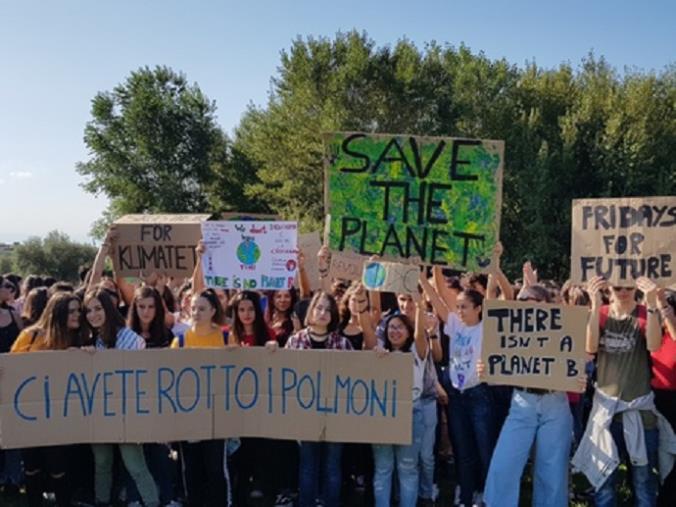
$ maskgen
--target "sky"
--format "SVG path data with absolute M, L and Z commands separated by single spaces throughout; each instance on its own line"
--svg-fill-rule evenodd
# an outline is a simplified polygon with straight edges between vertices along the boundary
M 232 132 L 249 103 L 264 106 L 283 51 L 298 37 L 316 36 L 333 37 L 338 31 L 363 30 L 380 46 L 393 45 L 404 36 L 421 47 L 431 40 L 458 46 L 462 43 L 493 58 L 502 58 L 521 66 L 530 61 L 549 69 L 567 61 L 576 67 L 591 50 L 621 71 L 626 68 L 658 72 L 676 60 L 676 2 L 659 0 L 647 2 L 578 0 L 554 1 L 429 1 L 371 0 L 328 2 L 321 0 L 160 1 L 154 0 L 62 0 L 56 1 L 0 0 L 0 200 L 5 217 L 0 226 L 0 242 L 22 241 L 31 236 L 43 236 L 56 228 L 78 241 L 91 241 L 88 230 L 108 204 L 105 196 L 95 197 L 81 189 L 82 177 L 75 170 L 76 163 L 91 156 L 83 142 L 83 130 L 90 117 L 90 102 L 97 92 L 110 90 L 139 67 L 164 65 L 185 73 L 190 82 L 196 82 L 207 96 L 216 102 L 218 122 L 226 132 Z

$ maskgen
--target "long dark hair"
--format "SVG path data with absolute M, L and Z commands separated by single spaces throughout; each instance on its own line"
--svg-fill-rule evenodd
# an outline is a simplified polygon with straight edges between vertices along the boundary
M 52 296 L 47 303 L 45 308 L 39 320 L 27 330 L 28 333 L 35 332 L 39 332 L 43 333 L 43 339 L 48 349 L 55 350 L 61 350 L 66 349 L 72 346 L 79 346 L 85 344 L 87 340 L 88 334 L 83 322 L 82 311 L 80 313 L 80 325 L 77 330 L 69 329 L 67 324 L 69 316 L 69 306 L 72 301 L 76 301 L 82 310 L 82 305 L 79 299 L 71 293 L 61 292 Z
M 312 325 L 311 319 L 314 309 L 322 298 L 326 298 L 329 303 L 329 308 L 331 319 L 327 327 L 327 332 L 334 332 L 339 328 L 340 320 L 338 306 L 335 298 L 330 294 L 324 291 L 318 291 L 313 297 L 308 307 L 305 318 L 304 326 L 308 327 Z
M 85 297 L 84 303 L 86 312 L 86 307 L 92 300 L 97 299 L 103 308 L 105 316 L 105 320 L 103 326 L 99 329 L 92 328 L 87 319 L 87 325 L 91 328 L 94 335 L 98 335 L 102 340 L 106 348 L 115 348 L 117 335 L 121 328 L 125 327 L 125 322 L 123 317 L 117 309 L 113 302 L 108 290 L 102 288 L 88 293 Z
M 204 290 L 198 294 L 193 295 L 193 298 L 203 298 L 207 300 L 209 304 L 215 311 L 214 315 L 212 317 L 212 323 L 220 326 L 224 324 L 225 318 L 224 312 L 219 300 L 214 290 L 210 288 Z
M 269 334 L 268 330 L 261 307 L 260 298 L 257 292 L 249 291 L 242 291 L 235 295 L 230 304 L 232 311 L 232 315 L 233 323 L 231 331 L 233 337 L 237 343 L 241 343 L 245 333 L 244 325 L 240 320 L 238 314 L 239 305 L 244 301 L 249 301 L 253 304 L 255 315 L 253 324 L 254 338 L 255 345 L 262 346 L 269 340 Z M 268 300 L 268 306 L 272 302 Z
M 384 348 L 389 351 L 394 350 L 389 338 L 388 329 L 389 325 L 392 320 L 399 319 L 407 329 L 409 335 L 404 345 L 400 350 L 404 352 L 409 352 L 414 342 L 414 326 L 410 319 L 404 314 L 396 313 L 398 314 L 393 314 L 387 317 L 385 324 L 384 343 Z
M 475 308 L 479 306 L 483 307 L 484 296 L 478 291 L 474 289 L 468 288 L 461 291 L 458 295 L 462 295 L 471 301 L 471 302 Z M 482 313 L 479 313 L 479 320 L 482 321 Z
M 36 323 L 42 315 L 46 307 L 49 297 L 47 287 L 38 287 L 30 290 L 25 298 L 21 317 L 25 326 L 30 326 Z
M 282 326 L 282 328 L 286 334 L 292 334 L 294 330 L 291 318 L 295 306 L 298 300 L 297 292 L 295 288 L 288 289 L 291 299 L 290 305 L 288 309 L 282 312 L 284 319 Z M 277 311 L 274 307 L 274 298 L 277 291 L 268 291 L 265 293 L 268 303 L 265 312 L 265 320 L 270 324 L 273 322 L 274 314 Z
M 134 294 L 130 307 L 127 319 L 127 326 L 139 335 L 142 333 L 142 324 L 138 315 L 138 302 L 143 299 L 151 298 L 155 306 L 155 315 L 150 325 L 148 330 L 150 338 L 147 341 L 157 345 L 162 345 L 166 340 L 167 331 L 165 323 L 165 311 L 162 298 L 159 293 L 155 288 L 149 286 L 145 286 L 137 289 Z

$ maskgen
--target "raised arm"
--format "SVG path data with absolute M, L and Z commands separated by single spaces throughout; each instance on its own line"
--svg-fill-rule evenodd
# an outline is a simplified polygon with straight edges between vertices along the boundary
M 646 335 L 647 349 L 652 352 L 656 351 L 660 348 L 662 340 L 662 330 L 659 317 L 660 315 L 657 306 L 657 293 L 658 287 L 653 281 L 645 277 L 641 277 L 636 280 L 637 287 L 644 293 L 647 310 Z
M 89 279 L 86 288 L 86 292 L 90 292 L 92 290 L 99 284 L 101 280 L 106 258 L 109 253 L 117 234 L 114 226 L 111 226 L 107 232 L 103 242 L 98 251 L 89 274 Z
M 600 313 L 600 309 L 603 303 L 602 294 L 602 290 L 606 287 L 607 283 L 603 277 L 596 276 L 591 279 L 588 284 L 588 290 L 591 300 L 591 310 L 587 324 L 586 339 L 586 352 L 590 354 L 596 354 L 598 349 L 600 330 L 600 324 L 599 319 Z
M 426 358 L 428 349 L 428 345 L 425 330 L 425 316 L 424 301 L 420 300 L 416 302 L 416 314 L 415 321 L 414 342 L 418 356 L 422 359 Z
M 305 299 L 310 298 L 311 294 L 311 286 L 308 274 L 306 269 L 305 262 L 305 257 L 303 253 L 299 251 L 298 258 L 298 278 L 300 297 L 301 299 Z
M 330 269 L 331 255 L 330 251 L 326 245 L 323 245 L 318 252 L 318 267 L 320 282 L 320 289 L 327 293 L 331 293 L 332 290 L 331 285 L 331 281 L 329 275 Z
M 205 288 L 204 278 L 202 266 L 202 257 L 206 251 L 206 247 L 201 239 L 195 249 L 196 255 L 196 261 L 191 280 L 192 285 L 193 289 L 193 294 L 200 294 Z
M 450 289 L 447 284 L 441 268 L 438 266 L 434 266 L 432 270 L 433 285 L 438 295 L 443 301 L 449 311 L 455 311 L 456 301 L 457 296 L 454 290 Z M 448 313 L 444 315 L 440 315 L 444 321 L 446 320 Z
M 419 282 L 424 294 L 429 300 L 438 316 L 446 323 L 449 314 L 451 310 L 446 301 L 440 296 L 438 292 L 429 282 L 423 269 L 419 277 Z M 453 296 L 453 308 L 455 308 L 455 296 Z M 433 274 L 433 281 L 436 281 Z M 443 278 L 440 272 L 439 275 Z M 437 269 L 436 267 L 432 269 Z
M 661 288 L 658 288 L 657 293 L 658 308 L 666 329 L 672 340 L 676 341 L 676 314 L 672 306 L 668 303 L 665 290 Z
M 375 327 L 369 309 L 369 302 L 367 296 L 367 292 L 362 284 L 358 284 L 355 294 L 356 304 L 356 310 L 358 314 L 358 322 L 364 337 L 364 341 L 363 348 L 366 350 L 372 350 L 377 344 L 377 337 L 375 331 Z

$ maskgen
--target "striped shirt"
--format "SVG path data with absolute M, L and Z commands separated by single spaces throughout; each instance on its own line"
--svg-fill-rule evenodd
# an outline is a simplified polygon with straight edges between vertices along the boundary
M 116 338 L 115 349 L 120 350 L 138 350 L 146 348 L 146 342 L 142 337 L 127 327 L 122 327 L 118 332 Z M 96 340 L 96 349 L 105 349 L 106 347 L 100 335 Z

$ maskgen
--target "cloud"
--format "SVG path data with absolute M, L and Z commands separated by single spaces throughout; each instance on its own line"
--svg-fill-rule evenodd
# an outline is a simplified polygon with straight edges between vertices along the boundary
M 9 173 L 10 178 L 13 179 L 22 180 L 29 179 L 33 178 L 33 173 L 29 171 L 13 171 Z

